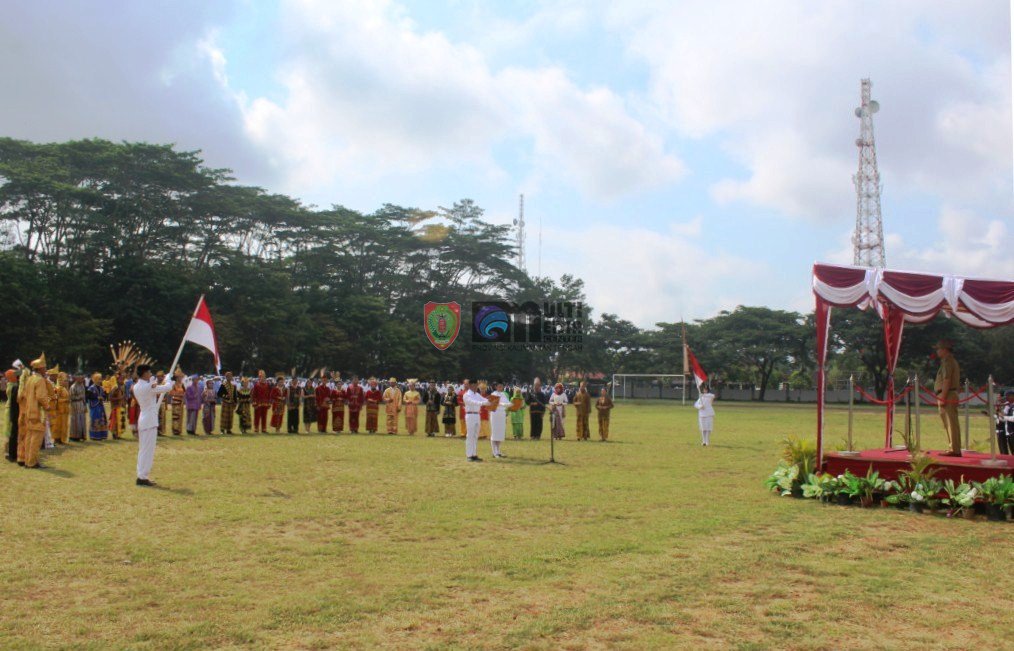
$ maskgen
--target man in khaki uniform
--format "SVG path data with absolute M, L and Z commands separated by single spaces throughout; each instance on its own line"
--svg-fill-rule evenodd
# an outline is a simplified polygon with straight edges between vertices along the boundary
M 383 392 L 383 401 L 385 405 L 387 430 L 388 434 L 398 434 L 398 417 L 402 407 L 403 399 L 403 394 L 400 388 L 398 387 L 396 378 L 392 377 L 389 381 L 389 387 Z
M 960 381 L 960 369 L 952 350 L 953 344 L 948 340 L 942 340 L 936 344 L 936 353 L 941 362 L 934 384 L 934 389 L 937 399 L 939 412 L 946 432 L 950 438 L 951 450 L 940 455 L 947 456 L 961 457 L 961 435 L 958 417 L 958 389 Z
M 22 380 L 18 395 L 19 407 L 19 430 L 18 464 L 30 468 L 42 468 L 38 461 L 39 452 L 45 435 L 46 412 L 50 407 L 50 395 L 49 384 L 45 376 L 46 366 L 45 355 L 31 362 L 32 374 Z

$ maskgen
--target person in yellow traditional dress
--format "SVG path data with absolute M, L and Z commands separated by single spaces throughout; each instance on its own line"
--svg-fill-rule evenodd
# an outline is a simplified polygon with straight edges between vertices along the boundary
M 110 406 L 109 418 L 108 419 L 110 433 L 113 439 L 119 439 L 125 433 L 126 421 L 125 417 L 126 407 L 126 395 L 123 385 L 120 380 L 119 376 L 111 376 L 104 384 Z
M 46 366 L 45 354 L 30 363 L 32 372 L 22 376 L 18 392 L 19 412 L 19 427 L 18 464 L 27 468 L 43 468 L 39 461 L 39 454 L 45 434 L 46 411 L 51 408 L 49 387 L 45 376 Z
M 55 443 L 62 444 L 68 443 L 69 437 L 70 397 L 68 382 L 68 375 L 64 372 L 60 372 L 57 377 L 56 388 L 56 402 L 55 417 L 52 428 L 52 435 Z
M 403 402 L 405 410 L 405 422 L 408 435 L 415 435 L 418 428 L 418 409 L 422 396 L 415 388 L 417 379 L 409 379 L 407 382 L 407 389 L 403 396 Z
M 613 402 L 607 390 L 604 386 L 600 391 L 600 395 L 596 403 L 596 407 L 598 414 L 598 428 L 601 441 L 608 441 L 611 411 L 614 406 Z
M 590 439 L 589 418 L 591 407 L 591 399 L 588 391 L 586 382 L 580 381 L 578 390 L 573 399 L 576 415 L 576 431 L 577 441 Z
M 385 405 L 387 432 L 389 434 L 398 434 L 398 417 L 402 407 L 403 399 L 402 390 L 398 387 L 396 378 L 392 377 L 389 381 L 389 387 L 383 392 L 383 401 Z

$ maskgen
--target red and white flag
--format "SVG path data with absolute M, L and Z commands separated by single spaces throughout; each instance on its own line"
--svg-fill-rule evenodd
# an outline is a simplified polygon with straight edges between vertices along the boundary
M 184 341 L 191 342 L 201 346 L 212 352 L 217 372 L 221 373 L 221 367 L 218 346 L 211 314 L 202 295 L 199 300 L 192 319 L 184 337 Z
M 685 345 L 684 349 L 692 371 L 698 390 L 700 392 L 701 385 L 707 381 L 707 375 L 692 352 L 689 346 Z

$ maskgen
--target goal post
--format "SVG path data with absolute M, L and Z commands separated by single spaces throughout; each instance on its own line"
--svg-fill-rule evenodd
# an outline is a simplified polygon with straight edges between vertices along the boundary
M 686 376 L 679 374 L 624 374 L 618 373 L 612 375 L 612 400 L 636 399 L 684 400 L 695 396 L 690 395 L 691 390 L 696 392 L 696 385 L 691 381 L 688 385 Z

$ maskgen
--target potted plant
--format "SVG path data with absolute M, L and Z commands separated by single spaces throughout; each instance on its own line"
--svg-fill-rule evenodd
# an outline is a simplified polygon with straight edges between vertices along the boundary
M 910 491 L 906 487 L 901 480 L 889 482 L 889 490 L 887 495 L 884 499 L 885 503 L 900 510 L 907 509 L 910 501 Z
M 933 513 L 937 512 L 942 502 L 941 495 L 943 491 L 943 482 L 931 476 L 922 479 L 919 483 L 917 489 L 925 498 L 925 506 Z
M 836 493 L 837 503 L 844 506 L 850 505 L 853 501 L 858 498 L 861 491 L 860 483 L 860 478 L 854 475 L 847 469 L 846 472 L 838 477 L 839 485 Z
M 799 470 L 798 476 L 805 478 L 811 473 L 815 472 L 817 463 L 816 454 L 816 443 L 811 439 L 802 439 L 792 436 L 783 440 L 783 460 L 788 464 L 797 466 Z
M 986 505 L 986 516 L 991 521 L 1002 521 L 1006 518 L 1004 508 L 1009 499 L 1014 493 L 1014 479 L 1009 475 L 1003 475 L 999 477 L 992 477 L 977 485 Z
M 784 461 L 780 461 L 774 472 L 765 480 L 765 485 L 770 490 L 778 493 L 783 496 L 790 495 L 796 490 L 799 485 L 798 479 L 799 475 L 799 467 L 795 465 L 790 465 Z M 801 497 L 802 489 L 798 488 Z
M 967 482 L 964 482 L 962 476 L 962 481 L 956 482 L 949 479 L 944 482 L 944 488 L 945 496 L 941 503 L 948 508 L 947 517 L 954 517 L 960 515 L 967 518 L 974 517 L 974 511 L 973 507 L 979 490 Z
M 883 492 L 886 484 L 885 480 L 879 477 L 879 472 L 873 470 L 871 465 L 865 477 L 858 477 L 859 497 L 861 507 L 868 508 L 874 505 L 874 495 Z

